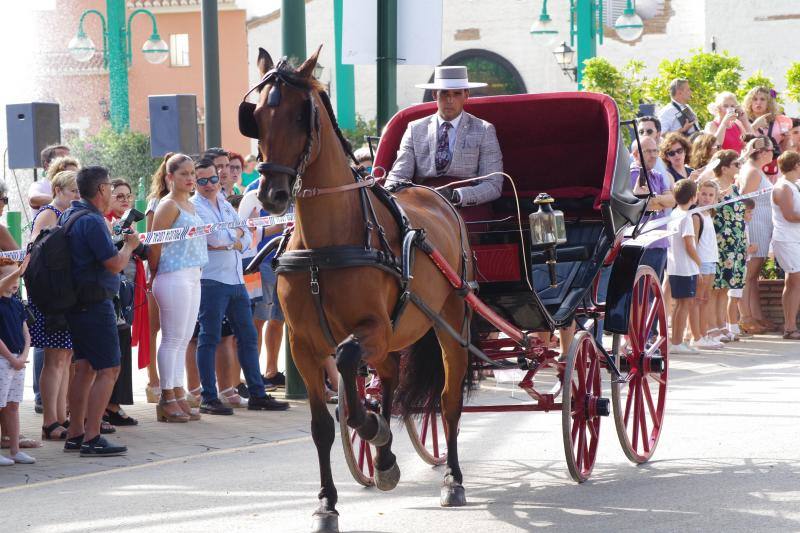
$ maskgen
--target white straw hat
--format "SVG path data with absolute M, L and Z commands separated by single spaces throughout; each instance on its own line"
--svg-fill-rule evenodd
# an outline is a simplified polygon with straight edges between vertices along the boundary
M 435 68 L 434 80 L 433 83 L 417 84 L 417 88 L 433 90 L 449 90 L 468 89 L 481 87 L 485 87 L 487 83 L 473 82 L 468 81 L 467 66 L 439 66 Z

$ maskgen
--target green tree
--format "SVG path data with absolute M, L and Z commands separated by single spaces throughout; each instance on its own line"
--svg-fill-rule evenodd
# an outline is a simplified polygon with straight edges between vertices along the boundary
M 631 120 L 637 116 L 640 104 L 646 102 L 644 90 L 644 84 L 646 80 L 643 73 L 646 65 L 640 60 L 631 60 L 624 65 L 622 69 L 618 69 L 603 57 L 594 57 L 584 62 L 583 85 L 585 90 L 606 94 L 614 99 L 618 107 L 621 120 Z M 623 128 L 622 132 L 627 144 L 630 140 L 627 128 Z
M 800 102 L 800 62 L 793 62 L 790 66 L 786 73 L 787 88 L 786 93 L 787 98 L 796 102 Z
M 707 108 L 718 92 L 727 91 L 736 93 L 740 85 L 743 69 L 740 58 L 735 56 L 730 56 L 726 51 L 720 54 L 707 52 L 694 48 L 690 57 L 663 61 L 659 64 L 657 76 L 644 82 L 644 93 L 646 97 L 663 105 L 670 101 L 669 85 L 674 78 L 688 78 L 693 94 L 691 104 L 699 118 L 701 125 L 713 118 Z
M 77 140 L 72 147 L 72 152 L 80 161 L 83 166 L 98 165 L 108 168 L 111 178 L 125 178 L 132 186 L 134 195 L 138 192 L 138 185 L 141 178 L 145 192 L 149 187 L 150 178 L 158 167 L 160 161 L 151 157 L 149 136 L 134 131 L 115 132 L 109 127 L 92 136 Z
M 741 102 L 750 90 L 756 87 L 766 87 L 772 89 L 776 86 L 772 78 L 771 78 L 764 75 L 762 70 L 758 69 L 755 73 L 743 81 L 737 94 L 740 102 Z M 777 97 L 778 102 L 783 104 L 783 99 L 780 93 Z
M 356 127 L 352 129 L 345 129 L 341 131 L 350 143 L 354 151 L 366 144 L 365 136 L 376 136 L 376 123 L 374 119 L 367 121 L 361 115 L 357 115 L 356 122 Z

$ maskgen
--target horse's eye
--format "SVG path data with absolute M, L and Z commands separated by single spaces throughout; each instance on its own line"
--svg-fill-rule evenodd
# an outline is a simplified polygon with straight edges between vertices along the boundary
M 303 121 L 303 114 L 298 114 L 296 118 L 296 121 L 299 123 Z

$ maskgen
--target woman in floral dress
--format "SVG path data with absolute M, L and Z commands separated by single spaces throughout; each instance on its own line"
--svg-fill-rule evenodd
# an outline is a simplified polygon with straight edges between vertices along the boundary
M 713 217 L 719 253 L 719 258 L 711 297 L 714 303 L 714 317 L 710 322 L 711 326 L 719 329 L 722 336 L 728 340 L 735 340 L 740 333 L 738 329 L 738 313 L 736 301 L 740 298 L 744 286 L 747 249 L 745 222 L 745 205 L 741 202 L 733 202 L 719 207 Z M 724 201 L 740 195 L 735 179 L 741 164 L 738 159 L 738 154 L 733 150 L 723 150 L 716 153 L 712 159 L 710 166 L 716 165 L 713 171 L 720 190 L 720 201 Z

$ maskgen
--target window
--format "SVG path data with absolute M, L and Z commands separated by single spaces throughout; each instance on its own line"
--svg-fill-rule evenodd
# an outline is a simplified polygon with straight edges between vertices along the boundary
M 172 67 L 186 67 L 190 66 L 189 57 L 189 38 L 188 34 L 170 34 L 170 63 Z

